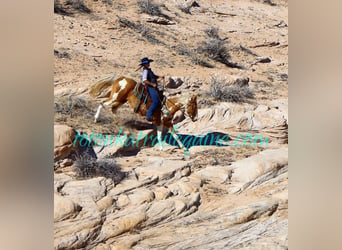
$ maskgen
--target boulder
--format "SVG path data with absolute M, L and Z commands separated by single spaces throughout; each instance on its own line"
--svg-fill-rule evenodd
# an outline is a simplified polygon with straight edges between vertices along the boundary
M 54 125 L 54 161 L 55 161 L 66 158 L 70 155 L 73 150 L 74 152 L 76 148 L 73 145 L 75 138 L 76 135 L 76 131 L 72 128 L 66 125 Z
M 82 137 L 82 132 L 77 131 L 74 129 L 66 125 L 60 125 L 56 124 L 58 125 L 54 125 L 54 162 L 59 164 L 55 164 L 55 169 L 59 167 L 69 166 L 73 164 L 69 161 L 63 161 L 64 159 L 69 158 L 74 154 L 77 155 L 86 155 L 92 158 L 96 159 L 97 157 L 92 145 L 89 141 L 86 136 Z

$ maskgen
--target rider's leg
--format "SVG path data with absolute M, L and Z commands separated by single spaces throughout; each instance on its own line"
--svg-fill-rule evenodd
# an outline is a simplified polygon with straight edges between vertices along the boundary
M 159 105 L 159 99 L 157 91 L 153 88 L 149 86 L 148 89 L 148 91 L 150 95 L 152 100 L 152 104 L 148 111 L 146 115 L 146 117 L 149 121 L 152 117 L 153 113 Z

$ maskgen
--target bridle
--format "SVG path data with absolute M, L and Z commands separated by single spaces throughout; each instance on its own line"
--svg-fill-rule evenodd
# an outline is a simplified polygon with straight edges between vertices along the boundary
M 183 106 L 178 110 L 181 110 L 186 118 L 190 118 L 192 121 L 192 119 L 187 112 L 188 105 L 189 99 L 186 99 L 188 100 L 184 103 L 186 104 L 179 103 Z M 169 101 L 173 106 L 177 107 L 176 103 L 175 103 L 168 98 L 166 97 L 165 103 L 163 104 L 162 105 L 166 107 L 168 114 L 169 117 L 170 115 L 170 110 L 168 106 L 167 105 L 167 101 Z M 167 92 L 168 92 L 165 87 L 165 77 L 163 80 L 163 90 Z M 161 103 L 163 103 L 162 101 Z M 197 115 L 198 117 L 198 114 Z
M 181 110 L 186 118 L 190 118 L 191 120 L 191 118 L 187 113 L 188 102 L 187 102 L 184 104 L 181 103 L 182 107 L 178 110 Z M 170 112 L 169 108 L 167 106 L 167 101 L 169 101 L 173 106 L 177 107 L 177 106 L 174 102 L 167 98 L 165 104 L 164 104 L 168 111 L 169 112 Z

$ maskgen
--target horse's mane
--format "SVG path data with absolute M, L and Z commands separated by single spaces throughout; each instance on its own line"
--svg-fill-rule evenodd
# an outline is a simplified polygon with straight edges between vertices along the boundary
M 186 94 L 188 95 L 183 95 L 171 96 L 167 97 L 167 99 L 171 99 L 173 102 L 182 103 L 180 104 L 185 104 L 191 96 L 192 95 Z
M 101 97 L 99 96 L 103 94 L 103 91 L 110 87 L 113 83 L 116 77 L 116 74 L 114 73 L 107 75 L 98 81 L 93 85 L 90 87 L 89 91 L 89 95 L 93 97 L 94 98 Z

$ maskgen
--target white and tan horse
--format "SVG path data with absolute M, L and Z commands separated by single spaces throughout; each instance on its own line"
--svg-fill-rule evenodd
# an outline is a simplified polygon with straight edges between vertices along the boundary
M 112 76 L 97 83 L 90 90 L 90 95 L 94 97 L 99 96 L 100 92 L 110 87 L 112 88 L 109 97 L 100 104 L 95 115 L 95 122 L 97 122 L 100 115 L 101 109 L 110 106 L 114 114 L 118 108 L 127 101 L 132 109 L 133 109 L 142 116 L 146 116 L 148 109 L 152 103 L 152 99 L 148 98 L 146 103 L 138 104 L 141 102 L 134 92 L 137 82 L 130 78 L 122 76 L 114 80 Z M 157 136 L 160 148 L 162 150 L 162 145 L 161 138 L 163 126 L 169 129 L 170 132 L 181 148 L 184 147 L 174 130 L 175 117 L 177 113 L 181 112 L 184 116 L 189 117 L 192 121 L 196 121 L 198 112 L 197 103 L 197 96 L 194 95 L 189 98 L 183 97 L 168 98 L 162 108 L 154 111 L 152 119 L 152 123 L 157 126 Z

